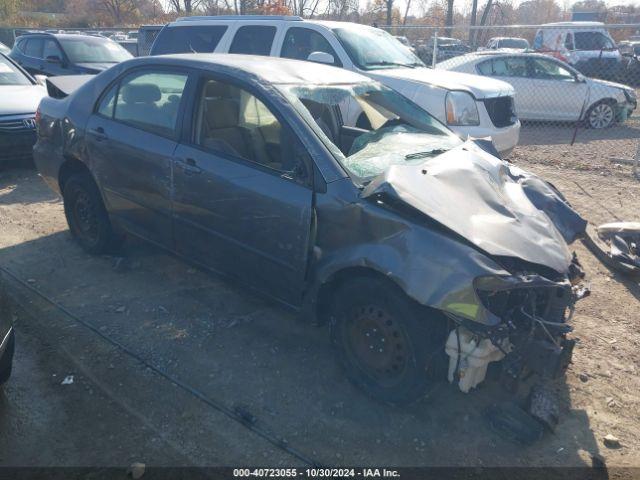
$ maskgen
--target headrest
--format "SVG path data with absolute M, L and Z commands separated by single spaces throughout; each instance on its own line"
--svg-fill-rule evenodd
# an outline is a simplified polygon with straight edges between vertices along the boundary
M 158 86 L 154 84 L 127 84 L 122 89 L 122 95 L 125 102 L 129 104 L 136 103 L 151 103 L 156 102 L 161 99 L 161 92 Z
M 224 83 L 216 81 L 208 81 L 205 87 L 205 97 L 210 98 L 232 98 L 238 96 L 233 94 L 234 87 Z
M 316 119 L 320 118 L 326 109 L 326 106 L 318 102 L 306 99 L 300 100 L 310 113 L 313 118 Z
M 239 106 L 236 101 L 228 99 L 216 99 L 207 101 L 206 106 L 206 112 L 207 122 L 210 129 L 219 129 L 237 127 L 239 122 Z

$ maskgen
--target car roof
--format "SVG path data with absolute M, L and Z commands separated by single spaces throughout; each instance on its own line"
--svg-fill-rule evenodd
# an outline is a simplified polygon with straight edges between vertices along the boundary
M 554 22 L 541 25 L 544 26 L 567 26 L 588 27 L 604 27 L 604 22 L 588 21 L 567 21 L 565 22 Z
M 179 26 L 198 25 L 200 26 L 218 23 L 231 22 L 247 23 L 268 21 L 271 22 L 298 23 L 322 25 L 329 29 L 336 28 L 375 28 L 371 26 L 350 22 L 308 19 L 304 19 L 298 16 L 255 15 L 222 15 L 218 16 L 201 16 L 181 17 L 167 25 L 173 27 Z
M 275 57 L 248 55 L 205 53 L 192 53 L 144 57 L 140 57 L 128 61 L 137 64 L 157 64 L 159 60 L 164 60 L 167 64 L 187 66 L 214 70 L 213 66 L 222 66 L 250 76 L 259 77 L 262 81 L 273 84 L 322 84 L 331 85 L 365 83 L 373 82 L 371 79 L 360 74 L 344 69 L 312 62 Z
M 66 33 L 58 33 L 46 32 L 26 32 L 20 35 L 16 40 L 20 39 L 40 36 L 47 37 L 52 37 L 58 39 L 66 39 L 89 38 L 96 38 L 98 39 L 111 40 L 107 38 L 97 34 L 91 35 L 86 34 Z
M 540 53 L 530 51 L 508 50 L 510 51 L 491 50 L 486 51 L 479 51 L 468 53 L 462 56 L 451 59 L 449 61 L 457 59 L 458 62 L 464 63 L 465 60 L 469 61 L 486 57 L 516 57 L 514 56 L 523 57 L 531 57 L 538 58 L 553 59 L 553 57 Z

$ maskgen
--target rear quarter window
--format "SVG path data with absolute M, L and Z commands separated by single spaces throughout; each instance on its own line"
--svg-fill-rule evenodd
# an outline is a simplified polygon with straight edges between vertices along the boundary
M 158 35 L 152 47 L 151 55 L 155 55 L 181 53 L 210 53 L 214 51 L 227 29 L 228 25 L 212 25 L 210 26 L 191 26 L 169 27 L 164 28 Z

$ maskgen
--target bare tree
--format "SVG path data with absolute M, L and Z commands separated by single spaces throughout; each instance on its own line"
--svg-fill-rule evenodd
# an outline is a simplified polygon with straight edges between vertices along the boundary
M 137 10 L 135 0 L 99 0 L 98 5 L 108 16 L 112 18 L 115 24 L 122 24 L 125 18 L 133 16 Z
M 201 0 L 169 0 L 169 6 L 178 13 L 186 12 L 185 13 L 189 14 L 197 10 L 201 3 Z
M 392 25 L 393 6 L 394 0 L 384 0 L 384 1 L 386 8 L 386 24 L 390 26 Z
M 402 22 L 403 26 L 406 25 L 407 19 L 411 4 L 411 0 L 407 0 L 405 11 Z
M 447 6 L 445 23 L 446 29 L 445 28 L 446 36 L 450 37 L 452 34 L 453 17 L 454 11 L 453 12 L 454 6 L 454 0 L 447 0 Z
M 478 0 L 472 0 L 472 7 L 470 17 L 470 26 L 473 27 L 476 25 L 477 15 Z M 470 28 L 468 39 L 469 43 L 473 48 L 475 45 L 475 29 Z

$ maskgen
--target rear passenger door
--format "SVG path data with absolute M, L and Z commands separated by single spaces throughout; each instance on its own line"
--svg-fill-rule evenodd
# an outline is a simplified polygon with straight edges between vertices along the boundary
M 86 142 L 92 169 L 102 190 L 106 206 L 113 219 L 134 234 L 165 247 L 172 247 L 171 212 L 171 181 L 172 159 L 177 143 L 185 97 L 189 83 L 189 72 L 181 69 L 167 69 L 158 67 L 138 69 L 126 75 L 110 86 L 102 95 L 86 127 Z
M 230 45 L 228 53 L 235 54 L 240 54 L 270 56 L 275 36 L 277 31 L 277 27 L 272 25 L 245 25 L 239 27 L 236 31 Z
M 515 92 L 515 96 L 514 100 L 516 113 L 520 119 L 539 119 L 542 112 L 540 108 L 538 99 L 536 95 L 535 80 L 530 77 L 526 58 L 522 56 L 506 57 L 508 56 L 501 56 L 491 59 L 485 60 L 477 65 L 477 70 L 481 75 L 493 77 L 511 84 L 514 88 Z
M 222 271 L 265 293 L 291 304 L 300 302 L 306 270 L 312 214 L 311 161 L 299 141 L 273 107 L 260 95 L 241 85 L 205 76 L 200 83 L 192 108 L 186 116 L 192 123 L 191 134 L 183 138 L 175 153 L 173 176 L 175 245 L 179 253 L 214 270 Z

